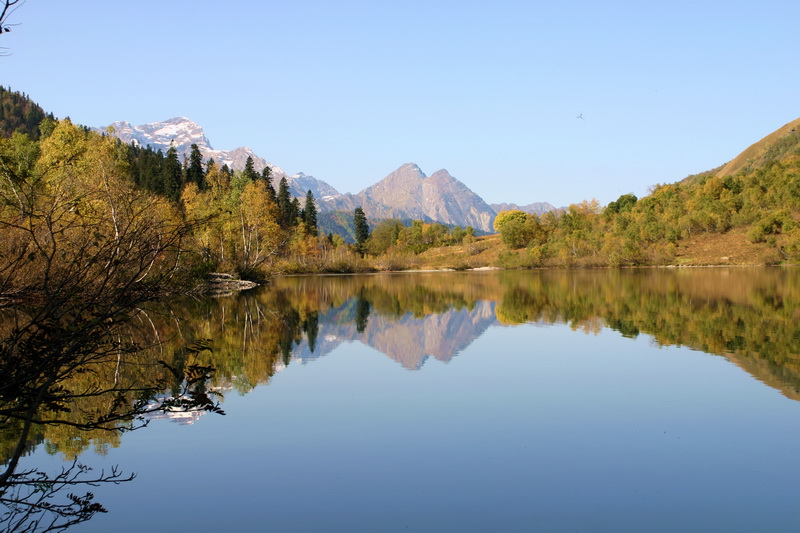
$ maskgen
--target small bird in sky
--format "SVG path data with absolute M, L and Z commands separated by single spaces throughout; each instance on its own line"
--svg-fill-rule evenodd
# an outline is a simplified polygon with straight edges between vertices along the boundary
M 578 119 L 585 120 L 583 116 L 582 117 L 582 113 L 580 113 L 576 118 Z

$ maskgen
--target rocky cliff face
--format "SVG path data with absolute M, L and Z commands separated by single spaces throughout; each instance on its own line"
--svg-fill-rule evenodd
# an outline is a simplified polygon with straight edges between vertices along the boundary
M 388 218 L 393 217 L 428 220 L 463 226 L 469 225 L 480 231 L 491 231 L 491 223 L 496 213 L 486 202 L 461 182 L 442 169 L 427 177 L 415 163 L 406 163 L 380 181 L 356 195 L 363 200 L 363 206 L 368 217 L 377 218 Z
M 325 206 L 330 210 L 349 211 L 361 205 L 369 219 L 397 218 L 402 219 L 418 219 L 430 222 L 437 222 L 462 226 L 471 226 L 480 231 L 489 232 L 496 213 L 483 199 L 443 169 L 428 177 L 415 163 L 406 163 L 375 184 L 354 195 L 345 195 L 331 199 Z

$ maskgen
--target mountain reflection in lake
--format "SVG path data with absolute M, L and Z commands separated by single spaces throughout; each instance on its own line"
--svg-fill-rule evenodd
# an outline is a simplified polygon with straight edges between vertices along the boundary
M 108 511 L 77 527 L 75 531 L 195 530 L 354 531 L 784 531 L 795 527 L 794 495 L 800 487 L 800 457 L 794 448 L 800 434 L 800 270 L 738 269 L 425 273 L 382 275 L 279 278 L 269 287 L 229 297 L 175 302 L 133 318 L 146 326 L 148 348 L 132 353 L 143 388 L 164 382 L 164 365 L 184 369 L 188 347 L 211 338 L 211 350 L 189 350 L 197 365 L 214 369 L 210 390 L 226 391 L 223 417 L 178 410 L 151 414 L 148 428 L 123 435 L 105 430 L 79 431 L 61 427 L 37 427 L 19 468 L 57 469 L 62 459 L 76 459 L 97 469 L 115 466 L 138 477 L 130 483 L 93 489 Z M 15 426 L 6 425 L 2 450 L 14 448 Z

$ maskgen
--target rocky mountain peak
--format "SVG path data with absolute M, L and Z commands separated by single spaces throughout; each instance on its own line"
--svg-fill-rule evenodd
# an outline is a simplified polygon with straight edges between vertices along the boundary
M 428 177 L 417 164 L 412 162 L 405 163 L 378 182 L 356 194 L 342 194 L 328 184 L 302 172 L 289 176 L 280 167 L 270 164 L 245 146 L 229 150 L 217 150 L 212 147 L 201 126 L 186 117 L 174 117 L 163 121 L 135 126 L 126 121 L 119 121 L 111 125 L 116 136 L 125 142 L 166 152 L 173 145 L 181 158 L 189 158 L 192 144 L 196 144 L 207 162 L 211 157 L 219 164 L 235 170 L 244 168 L 247 157 L 252 158 L 255 169 L 260 172 L 267 165 L 271 170 L 273 184 L 277 187 L 282 178 L 286 178 L 292 196 L 303 199 L 309 189 L 317 200 L 321 212 L 339 211 L 352 213 L 355 207 L 362 207 L 369 218 L 375 219 L 396 218 L 406 220 L 414 219 L 463 226 L 470 225 L 479 231 L 490 232 L 496 211 L 464 184 L 443 168 Z

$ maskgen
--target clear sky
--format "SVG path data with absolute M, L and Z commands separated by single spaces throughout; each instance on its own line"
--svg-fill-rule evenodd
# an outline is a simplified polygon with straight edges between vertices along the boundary
M 724 163 L 752 143 L 800 115 L 800 4 L 799 0 L 627 2 L 436 1 L 193 1 L 26 0 L 9 21 L 18 25 L 0 39 L 11 55 L 0 59 L 1 84 L 27 93 L 47 110 L 85 125 L 102 126 L 121 119 L 137 125 L 183 115 L 202 125 L 214 148 L 229 149 L 245 145 L 289 173 L 303 171 L 329 183 L 342 192 L 359 192 L 407 161 L 417 163 L 428 175 L 443 167 L 490 203 L 546 201 L 558 206 L 594 198 L 604 204 L 629 191 L 641 196 L 655 183 L 673 182 Z

